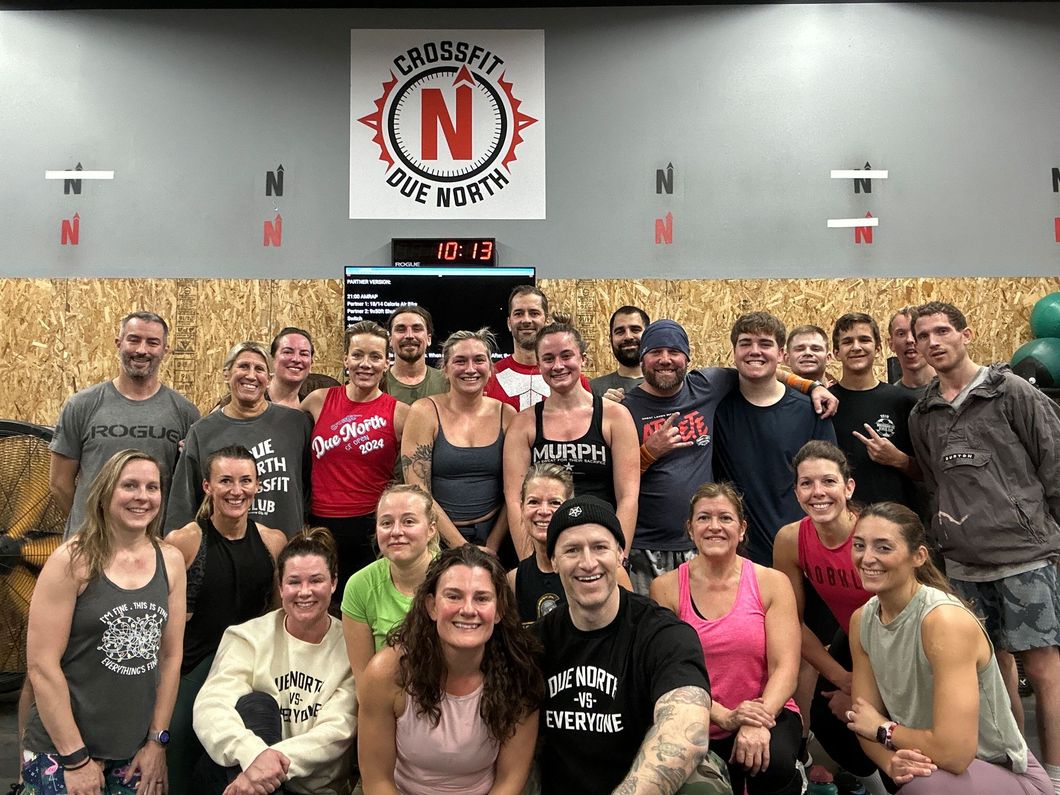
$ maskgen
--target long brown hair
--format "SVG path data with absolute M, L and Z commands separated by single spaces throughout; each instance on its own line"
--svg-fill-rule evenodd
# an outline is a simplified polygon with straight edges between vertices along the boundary
M 490 734 L 500 744 L 513 735 L 519 722 L 538 707 L 544 695 L 544 681 L 536 659 L 539 647 L 535 638 L 521 626 L 513 595 L 507 583 L 505 570 L 497 558 L 471 543 L 444 550 L 432 563 L 404 621 L 389 634 L 387 644 L 404 650 L 399 663 L 398 684 L 417 702 L 419 714 L 428 716 L 434 725 L 439 724 L 446 672 L 446 665 L 436 626 L 427 609 L 427 596 L 435 596 L 442 573 L 458 564 L 488 571 L 495 592 L 497 609 L 500 619 L 486 644 L 481 665 L 484 683 L 479 713 Z
M 900 504 L 892 502 L 878 502 L 868 506 L 861 511 L 858 522 L 871 517 L 880 518 L 897 526 L 903 542 L 911 554 L 921 547 L 930 550 L 923 525 L 915 512 Z M 914 574 L 918 582 L 938 589 L 961 600 L 947 578 L 938 568 L 928 554 L 924 564 L 914 569 Z
M 161 468 L 155 458 L 143 451 L 132 449 L 127 449 L 116 453 L 104 463 L 92 483 L 86 498 L 84 519 L 77 533 L 71 541 L 71 569 L 76 561 L 80 560 L 86 569 L 88 579 L 93 579 L 101 575 L 112 555 L 111 535 L 108 523 L 109 519 L 108 511 L 114 493 L 120 481 L 122 472 L 129 463 L 142 460 L 154 464 L 159 473 L 159 481 L 161 489 Z M 160 493 L 160 508 L 147 527 L 146 534 L 153 543 L 157 544 L 163 520 L 164 493 Z

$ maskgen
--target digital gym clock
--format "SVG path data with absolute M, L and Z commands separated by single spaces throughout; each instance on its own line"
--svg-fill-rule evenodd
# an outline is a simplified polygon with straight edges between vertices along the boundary
M 497 266 L 496 238 L 392 238 L 392 265 L 464 265 Z

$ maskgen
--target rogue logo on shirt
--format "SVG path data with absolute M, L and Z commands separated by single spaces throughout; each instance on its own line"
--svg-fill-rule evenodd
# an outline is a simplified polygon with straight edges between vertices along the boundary
M 106 425 L 100 424 L 91 426 L 88 430 L 87 439 L 105 438 L 110 439 L 128 438 L 133 439 L 165 439 L 177 445 L 185 435 L 179 430 L 160 426 L 143 425 L 127 426 L 119 424 Z

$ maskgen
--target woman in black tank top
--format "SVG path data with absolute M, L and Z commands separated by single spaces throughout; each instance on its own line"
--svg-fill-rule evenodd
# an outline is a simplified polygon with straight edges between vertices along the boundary
M 514 592 L 520 619 L 525 626 L 533 623 L 567 601 L 561 583 L 546 550 L 547 528 L 556 509 L 574 495 L 574 485 L 570 472 L 560 465 L 546 462 L 537 462 L 528 469 L 522 482 L 520 518 L 523 530 L 533 542 L 534 551 L 507 574 L 508 583 Z M 628 575 L 623 567 L 617 573 L 617 583 L 627 590 L 633 590 Z
M 504 493 L 510 516 L 519 515 L 520 487 L 528 465 L 539 462 L 558 463 L 572 473 L 575 491 L 579 496 L 594 495 L 613 505 L 622 527 L 627 552 L 632 539 L 636 522 L 640 479 L 639 444 L 634 423 L 628 410 L 620 404 L 593 396 L 581 384 L 586 345 L 577 329 L 558 320 L 540 331 L 537 338 L 536 351 L 541 376 L 552 392 L 547 399 L 520 413 L 513 421 L 505 440 L 504 457 Z M 522 558 L 531 552 L 530 539 L 513 525 L 513 537 Z
M 162 487 L 158 462 L 144 452 L 124 449 L 103 465 L 93 482 L 86 503 L 86 519 L 74 537 L 60 546 L 48 559 L 37 582 L 30 608 L 27 647 L 28 668 L 35 702 L 30 708 L 23 740 L 24 756 L 22 772 L 26 792 L 162 792 L 167 779 L 164 748 L 179 674 L 181 634 L 184 626 L 185 580 L 179 552 L 158 540 L 161 523 Z
M 249 513 L 259 486 L 254 456 L 243 446 L 235 445 L 219 449 L 207 457 L 203 467 L 205 497 L 194 521 L 170 533 L 165 539 L 181 551 L 187 572 L 187 624 L 185 629 L 180 683 L 171 726 L 172 739 L 167 748 L 171 795 L 183 795 L 189 791 L 191 773 L 203 753 L 192 727 L 192 710 L 195 698 L 207 675 L 225 629 L 263 614 L 276 600 L 274 561 L 287 539 L 283 532 L 250 521 Z

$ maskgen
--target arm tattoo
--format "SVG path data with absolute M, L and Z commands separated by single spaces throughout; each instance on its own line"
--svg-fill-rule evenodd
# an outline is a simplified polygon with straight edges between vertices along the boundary
M 399 460 L 403 473 L 406 473 L 406 479 L 409 472 L 415 475 L 429 491 L 431 483 L 433 448 L 433 443 L 417 445 L 411 456 L 401 455 Z
M 656 704 L 656 711 L 663 705 L 680 704 L 691 704 L 704 707 L 709 710 L 711 703 L 710 695 L 703 688 L 694 686 L 683 686 L 667 692 L 659 698 Z
M 686 686 L 669 691 L 656 702 L 653 725 L 646 734 L 626 778 L 614 792 L 623 795 L 649 791 L 661 795 L 670 795 L 680 788 L 707 751 L 709 740 L 709 723 L 706 718 L 711 704 L 709 695 L 702 687 Z

